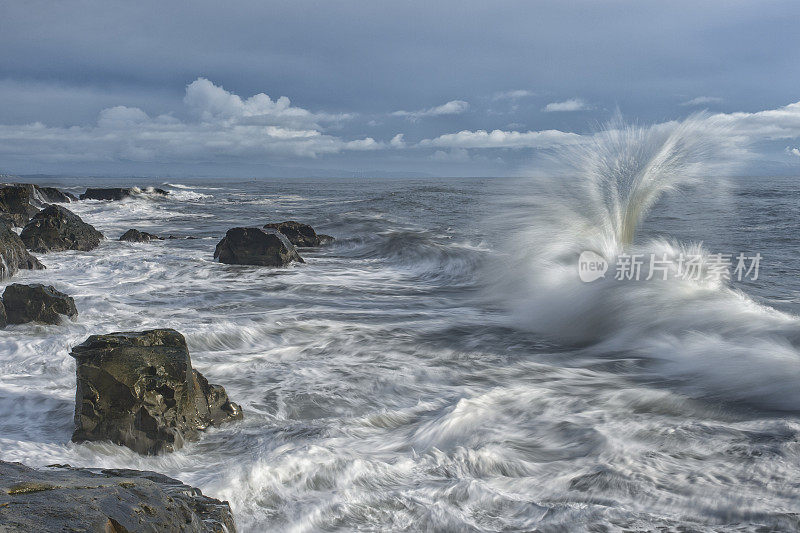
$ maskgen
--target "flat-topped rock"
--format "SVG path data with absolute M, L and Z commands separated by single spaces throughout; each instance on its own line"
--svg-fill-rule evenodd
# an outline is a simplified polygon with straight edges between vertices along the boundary
M 33 284 L 27 285 L 14 283 L 7 286 L 4 290 L 2 300 L 7 318 L 8 324 L 19 324 L 31 322 L 36 322 L 46 324 L 59 324 L 64 317 L 72 319 L 76 318 L 78 314 L 73 298 L 64 293 L 57 290 L 52 286 L 47 286 L 40 284 Z
M 134 229 L 128 229 L 119 239 L 120 241 L 137 242 L 148 242 L 152 240 L 164 240 L 163 238 L 156 235 L 150 233 L 144 232 Z
M 72 468 L 66 465 L 34 469 L 21 464 L 0 461 L 0 531 L 5 533 L 52 532 L 126 533 L 139 532 L 235 533 L 236 527 L 229 504 L 203 495 L 200 490 L 158 473 L 123 469 L 94 469 Z
M 297 252 L 294 246 L 282 233 L 275 229 L 265 229 L 253 227 L 238 227 L 228 230 L 225 237 L 217 244 L 214 255 L 221 263 L 230 264 L 268 266 L 284 266 L 294 261 L 303 263 L 304 261 Z
M 80 200 L 102 200 L 117 201 L 139 194 L 155 194 L 165 196 L 169 194 L 167 190 L 151 187 L 141 189 L 137 187 L 112 187 L 110 188 L 88 188 L 84 193 L 80 195 Z
M 83 343 L 74 347 L 70 355 L 76 359 L 77 388 L 75 412 L 75 429 L 71 440 L 76 442 L 109 440 L 144 454 L 156 454 L 180 449 L 186 440 L 196 440 L 204 428 L 243 418 L 239 405 L 230 401 L 223 386 L 209 384 L 200 373 L 193 369 L 185 339 L 179 332 L 170 328 L 137 332 L 121 332 L 91 336 Z
M 18 234 L 4 221 L 0 220 L 0 280 L 14 275 L 18 270 L 23 269 L 39 270 L 45 268 L 39 260 L 30 254 L 26 248 L 24 243 Z
M 275 229 L 281 232 L 294 246 L 303 247 L 315 247 L 333 241 L 333 237 L 326 235 L 318 235 L 310 225 L 304 224 L 294 221 L 286 221 L 278 223 L 271 223 L 264 225 L 264 228 Z
M 35 252 L 47 252 L 67 250 L 78 250 L 87 251 L 96 248 L 104 238 L 102 234 L 89 224 L 85 222 L 77 215 L 60 205 L 52 204 L 37 213 L 23 229 L 20 236 L 28 249 Z

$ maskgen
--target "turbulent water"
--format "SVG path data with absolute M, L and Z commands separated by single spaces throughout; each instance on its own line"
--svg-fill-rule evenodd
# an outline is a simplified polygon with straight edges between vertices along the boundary
M 56 326 L 18 325 L 0 331 L 0 458 L 40 466 L 54 463 L 157 470 L 230 502 L 242 531 L 650 531 L 790 531 L 800 529 L 800 337 L 800 265 L 797 235 L 800 189 L 792 179 L 747 179 L 688 185 L 673 193 L 650 189 L 633 231 L 616 231 L 614 210 L 580 207 L 575 188 L 549 181 L 490 179 L 367 180 L 138 180 L 137 185 L 168 188 L 168 198 L 143 196 L 119 202 L 85 201 L 68 206 L 109 237 L 96 251 L 42 254 L 47 270 L 18 273 L 14 282 L 46 282 L 75 297 L 79 319 Z M 186 335 L 194 365 L 244 407 L 245 421 L 209 432 L 177 453 L 147 458 L 112 444 L 70 444 L 75 380 L 70 348 L 93 333 L 173 327 Z M 587 246 L 605 255 L 625 249 L 671 253 L 692 249 L 710 253 L 762 253 L 759 280 L 742 282 L 616 282 L 610 276 L 587 285 L 577 280 L 576 251 Z M 304 221 L 338 240 L 331 246 L 300 251 L 307 263 L 280 269 L 220 265 L 211 258 L 216 243 L 229 227 L 287 220 Z M 199 237 L 140 244 L 115 241 L 129 227 L 160 234 Z M 131 184 L 127 181 L 76 178 L 41 180 L 80 193 L 85 186 Z M 687 168 L 632 166 L 663 174 Z

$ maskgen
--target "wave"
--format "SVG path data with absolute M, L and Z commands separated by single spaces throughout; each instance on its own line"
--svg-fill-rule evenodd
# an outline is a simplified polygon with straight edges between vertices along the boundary
M 669 279 L 618 281 L 612 271 L 620 253 L 665 256 L 675 265 L 680 254 L 700 256 L 703 274 L 709 266 L 709 252 L 698 244 L 671 242 L 662 238 L 636 242 L 637 228 L 661 195 L 690 185 L 713 187 L 712 177 L 725 169 L 723 135 L 708 130 L 700 115 L 659 129 L 612 123 L 583 146 L 568 149 L 559 156 L 573 174 L 568 178 L 521 182 L 519 190 L 528 193 L 503 206 L 503 224 L 510 235 L 501 277 L 492 272 L 491 297 L 506 306 L 510 324 L 577 346 L 589 356 L 605 357 L 622 353 L 647 360 L 646 371 L 694 395 L 728 401 L 742 401 L 769 408 L 800 410 L 800 320 L 757 302 L 729 282 L 711 279 L 682 279 L 674 275 Z M 578 277 L 578 255 L 591 250 L 611 264 L 612 273 L 588 284 Z

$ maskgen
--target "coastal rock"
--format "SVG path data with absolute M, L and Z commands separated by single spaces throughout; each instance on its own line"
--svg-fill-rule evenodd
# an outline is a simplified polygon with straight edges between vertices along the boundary
M 23 185 L 6 185 L 0 187 L 0 220 L 4 220 L 14 226 L 23 227 L 38 210 L 36 206 L 32 205 L 32 193 L 33 187 L 29 188 Z
M 28 269 L 37 270 L 45 268 L 38 259 L 31 255 L 26 248 L 24 243 L 20 237 L 6 222 L 0 220 L 0 280 L 12 276 L 20 269 Z
M 78 198 L 69 192 L 62 191 L 54 187 L 46 187 L 35 185 L 34 186 L 41 200 L 47 203 L 68 203 L 78 201 Z
M 150 233 L 144 232 L 134 229 L 128 229 L 119 239 L 120 241 L 137 242 L 148 242 L 152 240 L 163 240 L 163 238 L 156 235 Z
M 7 317 L 3 303 L 0 300 L 0 328 L 5 328 L 8 324 Z
M 226 235 L 217 245 L 214 255 L 221 263 L 230 264 L 269 266 L 283 266 L 293 261 L 304 262 L 290 241 L 279 230 L 271 229 L 236 227 L 227 231 Z
M 84 193 L 80 195 L 80 200 L 103 200 L 118 201 L 136 194 L 156 194 L 164 196 L 168 195 L 168 191 L 163 189 L 150 187 L 143 189 L 132 187 L 118 188 L 88 188 Z
M 89 224 L 82 221 L 80 217 L 60 205 L 52 204 L 36 214 L 21 232 L 20 237 L 30 251 L 43 252 L 60 251 L 69 249 L 87 251 L 96 248 L 104 237 L 101 233 Z
M 318 235 L 310 225 L 304 224 L 294 221 L 286 221 L 278 223 L 270 223 L 265 225 L 264 228 L 269 228 L 279 230 L 294 246 L 303 247 L 315 247 L 333 241 L 333 237 L 326 235 Z
M 203 495 L 201 491 L 182 482 L 155 472 L 120 469 L 94 470 L 58 465 L 41 469 L 33 469 L 21 464 L 0 461 L 0 531 L 7 533 L 25 533 L 33 531 L 78 531 L 96 533 L 113 533 L 170 531 L 192 533 L 236 533 L 235 523 L 229 504 Z
M 170 328 L 138 332 L 124 332 L 90 336 L 85 342 L 73 348 L 71 355 L 76 359 L 77 388 L 75 412 L 75 428 L 72 438 L 74 442 L 108 440 L 128 447 L 142 454 L 156 454 L 180 449 L 186 440 L 196 440 L 201 430 L 230 421 L 242 419 L 242 411 L 238 405 L 230 401 L 223 387 L 211 384 L 197 371 L 193 370 L 185 339 L 179 332 Z
M 3 302 L 8 324 L 19 324 L 31 322 L 37 322 L 47 324 L 59 324 L 63 315 L 73 319 L 78 315 L 73 298 L 57 290 L 52 286 L 47 286 L 40 284 L 23 285 L 14 283 L 7 286 L 3 294 Z
M 324 234 L 317 234 L 317 236 L 319 240 L 319 246 L 331 244 L 336 239 L 332 236 Z

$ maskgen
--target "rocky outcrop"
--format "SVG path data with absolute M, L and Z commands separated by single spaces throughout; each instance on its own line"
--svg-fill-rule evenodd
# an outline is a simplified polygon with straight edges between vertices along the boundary
M 228 230 L 225 237 L 217 244 L 214 257 L 222 263 L 231 264 L 269 266 L 283 266 L 295 261 L 304 262 L 290 241 L 280 232 L 274 229 L 269 229 L 237 227 Z
M 293 245 L 299 247 L 315 247 L 333 241 L 333 237 L 326 235 L 318 235 L 310 225 L 304 224 L 294 221 L 286 221 L 279 223 L 270 223 L 265 225 L 264 228 L 276 229 L 286 236 Z
M 139 194 L 155 194 L 165 196 L 169 194 L 166 190 L 158 188 L 149 187 L 144 189 L 140 189 L 136 187 L 128 187 L 124 188 L 88 188 L 84 193 L 80 195 L 80 200 L 121 200 Z
M 57 290 L 52 286 L 47 286 L 40 284 L 25 285 L 16 283 L 8 285 L 3 293 L 2 299 L 8 324 L 19 324 L 31 322 L 37 322 L 45 324 L 59 324 L 64 316 L 75 320 L 78 314 L 73 298 Z
M 46 268 L 36 258 L 29 253 L 19 235 L 5 222 L 0 219 L 0 280 L 12 276 L 20 269 L 28 269 L 37 270 Z
M 31 191 L 34 189 L 21 185 L 6 185 L 0 187 L 0 219 L 14 226 L 23 227 L 38 210 L 38 208 L 32 204 L 33 197 Z
M 0 328 L 5 328 L 8 324 L 7 317 L 3 303 L 0 300 Z
M 150 233 L 144 232 L 134 229 L 128 229 L 119 239 L 120 241 L 137 242 L 148 242 L 152 240 L 163 240 L 163 238 L 156 235 Z
M 242 411 L 238 405 L 230 401 L 223 387 L 209 384 L 199 372 L 193 370 L 185 339 L 179 332 L 170 328 L 138 332 L 125 332 L 91 336 L 83 343 L 73 348 L 71 355 L 76 359 L 77 387 L 75 414 L 75 428 L 72 438 L 74 442 L 108 440 L 128 447 L 142 454 L 155 454 L 176 450 L 182 447 L 185 440 L 196 440 L 203 429 L 230 421 L 242 419 Z
M 82 221 L 80 217 L 62 206 L 53 204 L 38 212 L 24 228 L 20 236 L 28 249 L 35 252 L 45 252 L 60 251 L 69 249 L 87 251 L 96 248 L 103 239 L 103 235 L 92 226 Z
M 68 203 L 78 201 L 78 198 L 72 194 L 53 187 L 46 187 L 35 185 L 34 186 L 42 201 L 46 203 Z
M 109 533 L 156 532 L 167 531 L 199 533 L 236 533 L 235 524 L 229 504 L 203 495 L 201 491 L 169 477 L 153 472 L 120 469 L 92 470 L 59 465 L 36 470 L 21 464 L 0 461 L 0 531 L 7 533 L 25 533 L 35 531 Z

